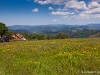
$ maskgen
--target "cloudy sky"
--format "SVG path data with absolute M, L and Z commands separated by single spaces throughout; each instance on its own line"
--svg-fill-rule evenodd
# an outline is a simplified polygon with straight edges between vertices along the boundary
M 80 25 L 92 23 L 100 23 L 100 0 L 0 0 L 0 22 L 2 22 L 9 26 L 10 25 L 38 25 L 55 24 L 74 24 L 72 25 L 80 24 Z

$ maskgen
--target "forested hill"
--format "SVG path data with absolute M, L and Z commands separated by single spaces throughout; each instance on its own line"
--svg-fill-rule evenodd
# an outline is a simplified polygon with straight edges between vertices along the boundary
M 93 35 L 100 33 L 100 24 L 95 24 L 81 25 L 72 25 L 58 24 L 52 25 L 54 24 L 50 24 L 48 25 L 37 25 L 33 26 L 29 25 L 18 25 L 8 26 L 9 30 L 17 32 L 21 32 L 32 33 L 39 33 L 50 34 L 51 35 L 56 34 L 60 32 L 64 32 L 65 33 L 70 37 L 80 37 L 83 32 L 84 32 L 85 36 L 88 37 L 93 36 L 91 35 L 95 36 Z
M 56 25 L 51 24 L 49 25 L 40 25 L 36 26 L 38 25 L 33 26 L 29 25 L 17 25 L 9 26 L 7 27 L 11 30 L 18 31 L 25 31 L 29 33 L 43 32 L 54 32 L 66 30 L 78 30 L 89 29 L 96 30 L 100 30 L 100 24 L 95 24 L 81 25 L 72 25 L 58 24 L 54 24 Z

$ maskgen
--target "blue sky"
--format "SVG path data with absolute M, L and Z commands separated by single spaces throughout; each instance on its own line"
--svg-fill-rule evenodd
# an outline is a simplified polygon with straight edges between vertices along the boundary
M 0 22 L 2 22 L 6 24 L 7 26 L 14 25 L 39 25 L 56 24 L 71 24 L 75 25 L 78 24 L 80 25 L 92 23 L 100 23 L 100 0 L 0 0 Z

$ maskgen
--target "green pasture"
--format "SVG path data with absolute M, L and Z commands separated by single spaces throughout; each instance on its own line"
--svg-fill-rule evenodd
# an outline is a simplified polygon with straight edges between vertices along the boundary
M 87 38 L 85 39 L 73 39 L 55 40 L 44 40 L 26 41 L 16 41 L 14 42 L 0 43 L 0 75 L 100 75 L 100 38 Z

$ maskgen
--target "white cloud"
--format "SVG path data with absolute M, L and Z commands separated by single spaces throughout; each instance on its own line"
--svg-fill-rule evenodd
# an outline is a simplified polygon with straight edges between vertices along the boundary
M 100 14 L 96 14 L 94 15 L 91 16 L 95 18 L 100 18 Z
M 57 11 L 62 11 L 62 9 L 60 8 L 58 8 Z
M 99 8 L 91 9 L 93 10 L 86 11 L 83 13 L 92 14 L 100 14 L 100 6 Z
M 72 14 L 76 14 L 73 12 L 69 13 Z
M 48 4 L 48 2 L 46 1 L 38 1 L 38 3 L 43 5 L 44 4 Z
M 33 1 L 43 5 L 44 4 L 57 4 L 61 5 L 64 4 L 69 1 L 77 1 L 75 0 L 35 0 Z
M 78 19 L 80 19 L 80 16 L 75 14 L 75 15 L 70 16 L 70 15 L 65 16 L 67 15 L 61 17 L 67 20 Z
M 92 18 L 100 18 L 100 4 L 99 3 L 95 1 L 91 1 L 88 5 L 88 10 L 85 10 L 79 14 L 80 18 L 89 18 L 87 19 Z
M 69 12 L 59 11 L 55 12 L 53 10 L 51 14 L 54 15 L 72 15 L 76 13 L 73 12 Z
M 66 4 L 68 5 L 65 5 L 64 9 L 68 10 L 69 9 L 74 9 L 75 10 L 74 13 L 76 15 L 72 15 L 68 18 L 73 18 L 77 19 L 82 18 L 88 18 L 86 19 L 93 18 L 100 18 L 100 4 L 98 2 L 94 1 L 90 2 L 86 7 L 86 5 L 84 1 L 79 2 L 77 1 L 70 1 Z M 77 13 L 76 10 L 78 11 L 79 10 L 78 14 L 75 13 Z M 80 11 L 81 10 L 83 11 Z
M 55 10 L 51 7 L 47 8 L 50 10 Z
M 53 12 L 55 11 L 53 11 L 50 13 L 54 15 L 58 15 L 63 16 L 61 17 L 67 19 L 65 20 L 70 20 L 72 18 L 79 19 L 80 18 L 79 14 L 76 15 L 76 13 L 80 13 L 81 12 L 77 12 L 81 10 L 84 11 L 88 10 L 88 9 L 85 2 L 83 1 L 78 2 L 77 0 L 70 0 L 66 2 L 64 8 L 63 9 L 59 8 L 58 7 L 57 11 Z M 71 10 L 72 10 L 72 11 L 71 12 Z M 80 14 L 80 15 L 81 15 L 82 14 Z
M 55 12 L 53 10 L 51 14 L 56 15 L 67 15 L 71 13 L 69 12 L 65 12 L 59 11 Z
M 71 1 L 67 2 L 64 8 L 64 9 L 68 9 L 81 10 L 87 10 L 87 8 L 85 2 L 83 1 L 77 2 L 79 1 Z
M 86 19 L 93 18 L 100 18 L 100 14 L 96 14 L 92 15 L 88 14 L 80 14 L 78 15 L 82 18 L 88 18 Z
M 89 7 L 90 9 L 100 7 L 100 4 L 98 2 L 94 1 L 93 1 L 88 5 L 88 9 Z
M 99 4 L 100 0 L 91 0 L 91 2 L 87 4 L 86 4 L 84 0 L 80 1 L 82 0 L 78 1 L 80 0 L 34 0 L 34 2 L 44 5 L 42 4 L 50 4 L 59 5 L 63 5 L 63 8 L 58 8 L 54 11 L 51 12 L 52 15 L 58 15 L 66 19 L 76 18 L 75 19 L 85 18 L 89 19 L 90 18 L 100 18 L 100 2 Z M 50 10 L 55 10 L 51 7 L 47 8 Z M 55 19 L 54 21 L 56 21 Z
M 38 12 L 39 11 L 38 8 L 36 8 L 31 11 L 35 12 Z
M 81 12 L 79 15 L 83 18 L 92 18 L 90 17 L 99 18 L 100 16 L 100 7 L 98 8 L 92 9 L 87 11 Z
M 80 13 L 79 16 L 81 18 L 85 18 L 89 19 L 91 17 L 89 16 L 91 15 L 87 14 Z

